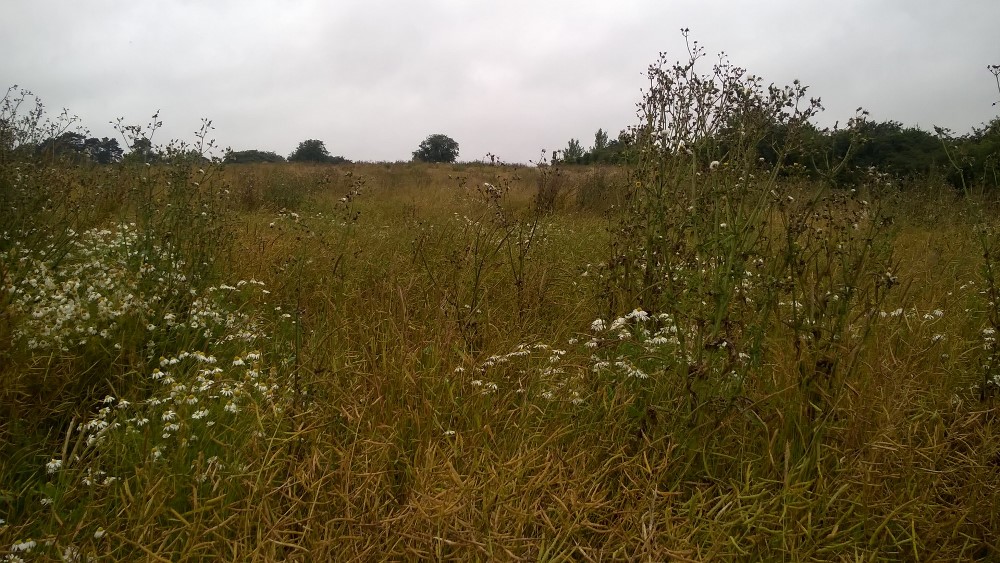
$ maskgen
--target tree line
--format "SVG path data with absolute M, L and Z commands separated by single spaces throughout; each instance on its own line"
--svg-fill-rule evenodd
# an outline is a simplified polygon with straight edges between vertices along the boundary
M 443 134 L 432 134 L 419 144 L 417 150 L 412 153 L 413 161 L 432 162 L 452 163 L 456 161 L 459 153 L 459 144 L 453 139 Z M 349 163 L 352 162 L 341 156 L 331 156 L 323 141 L 315 139 L 310 139 L 301 142 L 293 152 L 287 157 L 287 162 L 305 162 L 335 164 Z M 227 152 L 224 160 L 228 163 L 281 162 L 286 162 L 286 159 L 270 151 L 250 150 Z
M 793 150 L 779 154 L 775 147 L 785 147 L 788 130 L 775 124 L 756 144 L 757 156 L 771 166 L 780 159 L 787 173 L 828 180 L 836 185 L 855 184 L 873 170 L 903 181 L 938 175 L 955 187 L 979 186 L 1000 187 L 1000 116 L 964 135 L 956 135 L 947 129 L 935 128 L 933 132 L 916 127 L 908 127 L 897 121 L 870 121 L 863 115 L 858 119 L 852 120 L 847 127 L 821 128 L 807 124 Z M 591 147 L 586 150 L 578 139 L 571 138 L 565 148 L 553 152 L 551 164 L 564 165 L 621 164 L 629 160 L 632 135 L 626 129 L 615 139 L 609 139 L 607 131 L 598 128 Z M 724 158 L 726 148 L 724 139 L 700 139 L 699 144 L 713 146 L 714 152 Z
M 149 137 L 136 134 L 142 129 L 134 126 L 121 127 L 126 140 L 126 147 L 122 147 L 116 138 L 89 137 L 80 131 L 63 131 L 43 139 L 25 139 L 17 125 L 0 114 L 0 155 L 21 160 L 42 159 L 80 164 L 87 163 L 105 165 L 131 161 L 146 163 L 166 162 L 181 156 L 197 159 L 207 159 L 203 154 L 181 143 L 162 147 L 155 146 Z M 334 164 L 351 163 L 345 157 L 331 155 L 324 142 L 317 139 L 308 139 L 299 143 L 287 158 L 272 151 L 254 149 L 244 150 L 226 149 L 222 161 L 230 164 L 296 162 Z M 413 161 L 452 163 L 456 161 L 459 153 L 459 144 L 453 139 L 443 134 L 434 134 L 428 136 L 412 154 Z
M 908 127 L 897 121 L 872 121 L 863 113 L 843 127 L 821 128 L 808 124 L 796 131 L 799 136 L 795 143 L 787 143 L 788 131 L 780 124 L 773 125 L 756 142 L 757 157 L 769 165 L 782 164 L 783 173 L 827 180 L 836 186 L 858 183 L 873 170 L 903 181 L 937 175 L 959 189 L 975 186 L 1000 187 L 1000 116 L 964 135 L 956 135 L 944 128 L 935 128 L 933 132 L 916 127 Z M 104 165 L 131 160 L 148 163 L 162 162 L 179 156 L 175 150 L 154 146 L 148 137 L 135 136 L 125 148 L 114 138 L 89 136 L 79 131 L 61 131 L 43 139 L 18 139 L 18 124 L 5 121 L 5 113 L 0 112 L 0 154 L 20 158 L 37 158 Z M 570 139 L 566 147 L 552 153 L 551 164 L 559 165 L 626 164 L 631 157 L 634 131 L 624 130 L 614 139 L 603 129 L 597 129 L 591 147 L 586 149 L 578 139 Z M 223 159 L 226 163 L 261 163 L 308 162 L 332 164 L 349 163 L 348 159 L 330 154 L 322 140 L 308 139 L 301 142 L 287 157 L 265 150 L 226 150 Z M 450 163 L 457 161 L 459 146 L 455 140 L 444 134 L 431 134 L 412 153 L 413 161 Z M 719 132 L 718 138 L 696 139 L 696 145 L 709 146 L 713 159 L 725 161 L 727 140 L 740 125 L 735 119 L 728 129 Z M 1000 92 L 1000 66 L 992 65 L 988 68 L 996 75 Z M 203 155 L 188 149 L 183 156 L 204 159 Z M 793 149 L 778 151 L 775 147 L 789 147 Z

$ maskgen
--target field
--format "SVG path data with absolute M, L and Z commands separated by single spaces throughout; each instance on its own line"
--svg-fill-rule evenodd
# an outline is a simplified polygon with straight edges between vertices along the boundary
M 926 181 L 901 186 L 876 175 L 853 189 L 839 189 L 738 163 L 662 170 L 654 177 L 624 168 L 534 168 L 475 165 L 207 165 L 183 163 L 146 166 L 6 166 L 2 177 L 3 233 L 0 246 L 0 554 L 6 560 L 487 560 L 999 560 L 1000 446 L 998 419 L 996 208 L 989 198 Z

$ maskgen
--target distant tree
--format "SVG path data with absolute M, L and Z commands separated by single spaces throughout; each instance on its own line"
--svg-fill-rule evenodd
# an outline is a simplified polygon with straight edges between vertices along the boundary
M 622 161 L 625 148 L 627 143 L 622 140 L 621 133 L 617 139 L 611 140 L 607 132 L 602 129 L 596 130 L 593 147 L 589 150 L 584 150 L 579 140 L 571 138 L 566 149 L 553 151 L 553 164 L 588 164 L 617 163 Z
M 323 141 L 314 139 L 309 139 L 299 143 L 298 147 L 289 155 L 288 161 L 293 162 L 327 162 L 331 157 Z
M 92 162 L 100 164 L 109 164 L 121 161 L 123 152 L 116 139 L 107 138 L 99 139 L 95 137 L 88 138 L 77 132 L 65 132 L 57 136 L 43 141 L 37 148 L 37 152 L 41 157 L 53 159 L 58 158 L 68 160 L 75 163 Z
M 851 162 L 861 168 L 877 168 L 900 178 L 911 178 L 924 176 L 940 167 L 948 160 L 940 142 L 930 133 L 917 128 L 905 127 L 899 122 L 886 121 L 879 123 L 871 123 L 864 132 L 865 138 Z
M 236 164 L 243 163 L 257 163 L 261 162 L 274 163 L 282 163 L 286 161 L 282 156 L 270 151 L 250 150 L 245 150 L 241 151 L 228 151 L 225 155 L 224 162 Z
M 157 162 L 161 159 L 162 155 L 154 148 L 150 139 L 145 137 L 137 137 L 132 142 L 131 149 L 125 160 L 130 161 L 144 163 L 152 163 Z
M 592 152 L 597 153 L 605 150 L 608 146 L 609 141 L 607 132 L 606 132 L 600 127 L 595 134 L 595 138 L 593 147 Z
M 78 157 L 84 150 L 86 138 L 83 134 L 75 132 L 65 132 L 55 137 L 51 137 L 43 141 L 38 147 L 38 151 L 43 157 L 53 158 L 63 156 Z
M 429 136 L 419 145 L 417 150 L 413 152 L 413 159 L 418 161 L 429 162 L 452 163 L 456 161 L 459 153 L 459 144 L 448 136 L 441 134 L 434 134 Z
M 934 128 L 943 144 L 947 149 L 949 168 L 946 178 L 955 187 L 967 188 L 976 185 L 993 188 L 1000 188 L 1000 115 L 987 124 L 974 128 L 972 133 L 959 137 L 953 136 L 949 130 L 938 127 Z
M 620 138 L 613 139 L 609 139 L 608 133 L 602 129 L 598 129 L 595 135 L 594 144 L 590 151 L 584 154 L 578 161 L 585 164 L 620 163 L 623 158 L 624 145 Z
M 288 162 L 310 162 L 336 164 L 351 162 L 341 156 L 331 156 L 325 146 L 324 142 L 319 140 L 311 139 L 299 143 L 298 147 L 288 157 Z
M 579 163 L 584 155 L 584 151 L 578 139 L 570 139 L 567 148 L 562 151 L 562 161 L 571 164 Z
M 120 146 L 116 139 L 105 137 L 101 139 L 93 138 L 88 138 L 85 142 L 85 151 L 91 160 L 99 164 L 110 164 L 122 161 L 124 151 Z

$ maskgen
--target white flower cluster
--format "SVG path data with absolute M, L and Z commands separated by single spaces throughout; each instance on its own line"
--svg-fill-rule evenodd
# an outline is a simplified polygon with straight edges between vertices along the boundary
M 694 346 L 696 329 L 692 327 L 684 331 L 670 314 L 651 314 L 639 308 L 614 320 L 596 319 L 590 325 L 590 338 L 571 338 L 569 343 L 579 355 L 589 354 L 589 361 L 582 364 L 563 361 L 567 351 L 555 349 L 545 344 L 522 344 L 507 354 L 490 356 L 477 367 L 480 375 L 469 383 L 480 394 L 491 394 L 502 386 L 522 394 L 536 389 L 539 396 L 547 400 L 568 402 L 577 405 L 585 403 L 592 388 L 587 379 L 599 375 L 624 382 L 647 380 L 677 366 L 693 366 L 695 361 L 692 351 L 684 348 Z M 742 350 L 735 350 L 730 342 L 723 340 L 712 344 L 726 360 L 707 366 L 728 384 L 742 382 L 742 373 L 750 364 L 751 356 Z M 731 371 L 722 374 L 721 366 Z
M 212 438 L 210 433 L 221 417 L 227 418 L 238 413 L 243 403 L 277 400 L 280 387 L 261 366 L 262 354 L 253 351 L 230 358 L 224 369 L 216 357 L 199 352 L 183 352 L 160 360 L 160 367 L 153 370 L 149 375 L 150 380 L 157 384 L 150 398 L 139 404 L 133 404 L 123 400 L 119 401 L 114 410 L 109 406 L 101 408 L 95 418 L 83 425 L 88 446 L 100 446 L 111 432 L 122 429 L 128 433 L 137 433 L 149 427 L 153 429 L 155 446 L 149 453 L 154 461 L 163 455 L 171 445 L 186 447 L 192 443 Z M 56 471 L 62 466 L 54 461 L 49 464 L 50 473 Z M 117 415 L 115 411 L 124 411 L 124 416 Z
M 992 327 L 983 328 L 981 332 L 983 350 L 987 353 L 983 364 L 984 376 L 982 381 L 974 387 L 973 391 L 978 391 L 985 396 L 989 396 L 1000 392 L 1000 348 L 997 344 L 997 330 Z
M 126 318 L 151 319 L 162 305 L 163 300 L 177 295 L 187 280 L 182 272 L 183 262 L 171 258 L 170 249 L 158 246 L 144 249 L 134 225 L 123 224 L 113 229 L 92 229 L 79 234 L 72 231 L 66 233 L 67 239 L 64 244 L 51 243 L 39 249 L 29 249 L 18 242 L 0 256 L 0 260 L 13 264 L 16 275 L 3 289 L 11 295 L 11 311 L 17 320 L 13 335 L 15 340 L 25 343 L 29 350 L 59 351 L 68 352 L 71 347 L 84 345 L 93 338 L 108 339 Z M 155 324 L 142 322 L 148 329 L 155 330 Z M 162 264 L 160 272 L 153 262 Z
M 150 398 L 135 404 L 109 397 L 115 405 L 102 407 L 94 418 L 83 425 L 87 446 L 101 446 L 111 432 L 139 433 L 149 431 L 152 447 L 148 455 L 154 461 L 162 457 L 170 448 L 186 448 L 197 442 L 210 442 L 218 438 L 216 434 L 234 426 L 233 416 L 239 414 L 247 404 L 267 404 L 278 410 L 282 409 L 281 400 L 285 395 L 273 372 L 265 368 L 262 354 L 255 349 L 249 350 L 229 344 L 232 333 L 223 333 L 213 346 L 219 349 L 219 356 L 197 351 L 185 351 L 159 359 L 159 365 L 147 375 L 153 387 Z M 267 338 L 257 333 L 245 343 L 254 345 L 263 343 Z M 231 315 L 223 315 L 220 322 L 227 324 L 232 322 Z M 235 333 L 248 332 L 240 328 L 233 328 Z M 208 325 L 213 331 L 218 326 Z
M 170 248 L 146 244 L 133 225 L 121 225 L 112 230 L 92 229 L 81 234 L 69 233 L 68 244 L 32 249 L 16 244 L 0 257 L 0 262 L 16 263 L 16 272 L 2 289 L 10 294 L 14 323 L 13 334 L 33 357 L 44 357 L 52 351 L 73 352 L 73 347 L 92 344 L 110 352 L 125 336 L 140 344 L 150 365 L 142 396 L 108 396 L 100 402 L 94 415 L 78 427 L 88 448 L 97 453 L 107 443 L 136 442 L 128 436 L 141 433 L 152 461 L 197 442 L 209 444 L 224 440 L 222 433 L 241 426 L 233 419 L 252 404 L 265 406 L 272 412 L 280 412 L 286 394 L 278 381 L 278 371 L 266 365 L 262 350 L 270 344 L 262 316 L 267 307 L 242 307 L 246 300 L 267 295 L 262 283 L 252 279 L 198 290 L 182 275 L 183 263 L 172 257 Z M 90 467 L 87 460 L 78 458 L 53 458 L 44 465 L 47 474 L 55 474 L 77 464 L 84 485 L 106 485 L 115 482 L 98 463 Z M 136 340 L 125 330 L 148 332 Z M 184 343 L 188 350 L 176 351 L 178 343 Z
M 597 319 L 591 323 L 591 330 L 594 334 L 583 346 L 594 349 L 620 342 L 638 340 L 646 351 L 651 353 L 668 346 L 676 347 L 680 345 L 678 337 L 678 328 L 671 315 L 663 313 L 652 315 L 640 309 L 636 309 L 622 317 L 619 317 L 608 323 L 602 319 Z M 617 365 L 627 374 L 642 378 L 647 376 L 628 362 Z M 596 372 L 606 369 L 613 363 L 593 356 L 592 370 Z M 651 329 L 649 324 L 655 324 L 659 328 Z M 615 358 L 616 363 L 622 358 Z
M 475 379 L 469 383 L 479 393 L 485 395 L 496 393 L 502 386 L 506 390 L 512 390 L 517 393 L 526 393 L 533 385 L 540 384 L 543 390 L 541 394 L 547 398 L 554 398 L 557 391 L 567 385 L 562 375 L 566 372 L 559 365 L 563 357 L 568 352 L 540 343 L 534 344 L 520 344 L 513 350 L 505 354 L 490 356 L 477 367 L 481 377 L 493 380 Z M 522 369 L 525 364 L 535 367 L 529 370 Z M 463 373 L 464 370 L 455 373 Z

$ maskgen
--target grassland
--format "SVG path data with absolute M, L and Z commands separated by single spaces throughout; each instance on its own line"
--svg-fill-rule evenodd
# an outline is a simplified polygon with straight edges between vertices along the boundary
M 8 560 L 418 560 L 1000 560 L 1000 429 L 994 344 L 1000 316 L 995 275 L 996 205 L 984 195 L 962 195 L 932 180 L 900 186 L 876 176 L 852 191 L 723 166 L 684 168 L 654 190 L 623 169 L 572 167 L 564 170 L 466 165 L 238 166 L 4 166 L 0 263 L 0 556 Z

